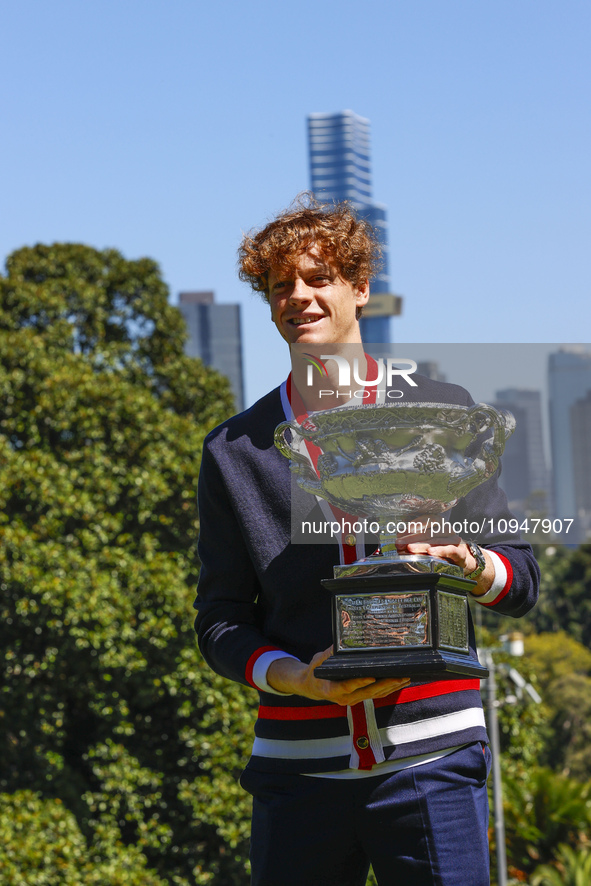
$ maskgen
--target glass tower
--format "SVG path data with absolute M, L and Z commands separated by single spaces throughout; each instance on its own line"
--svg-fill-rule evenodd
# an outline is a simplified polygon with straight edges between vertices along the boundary
M 188 356 L 200 358 L 205 364 L 214 368 L 229 379 L 234 396 L 236 409 L 240 413 L 244 408 L 244 393 L 242 355 L 242 344 L 240 314 L 240 304 L 215 304 L 214 293 L 210 291 L 180 292 L 178 307 L 186 320 L 188 336 L 184 351 Z
M 546 464 L 543 442 L 542 419 L 542 399 L 540 391 L 514 388 L 497 391 L 495 405 L 509 410 L 516 418 L 516 429 L 506 443 L 503 459 L 503 469 L 498 483 L 507 494 L 513 510 L 525 512 L 528 506 L 533 506 L 535 499 L 530 498 L 536 494 L 539 502 L 547 515 L 551 514 L 550 476 Z
M 311 114 L 308 118 L 308 127 L 311 185 L 312 191 L 319 197 L 338 201 L 349 200 L 358 205 L 370 204 L 372 200 L 369 121 L 348 110 L 334 114 Z
M 372 195 L 369 121 L 347 110 L 335 114 L 315 113 L 308 116 L 308 132 L 311 190 L 320 201 L 350 201 L 360 215 L 366 218 L 374 227 L 383 249 L 383 264 L 381 272 L 372 282 L 371 293 L 391 293 L 388 266 L 387 212 L 385 206 L 373 202 Z M 360 319 L 363 339 L 368 343 L 387 343 L 391 341 L 391 316 L 373 316 Z
M 571 345 L 549 355 L 548 372 L 550 401 L 549 405 L 553 468 L 555 506 L 556 516 L 562 518 L 578 518 L 575 464 L 574 459 L 573 420 L 572 412 L 578 401 L 584 400 L 591 391 L 591 353 L 583 348 Z M 588 449 L 589 444 L 588 439 L 585 444 Z M 575 542 L 581 539 L 574 537 Z

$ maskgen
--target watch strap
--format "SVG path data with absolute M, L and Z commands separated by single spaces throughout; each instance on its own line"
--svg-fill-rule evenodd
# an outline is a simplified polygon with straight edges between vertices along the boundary
M 471 541 L 467 541 L 466 544 L 477 564 L 476 568 L 471 572 L 463 576 L 466 578 L 472 580 L 477 580 L 486 567 L 486 561 L 482 549 L 475 543 Z

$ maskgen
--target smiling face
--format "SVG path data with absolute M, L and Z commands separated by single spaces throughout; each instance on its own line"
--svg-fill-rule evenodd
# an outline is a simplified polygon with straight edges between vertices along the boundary
M 289 344 L 302 343 L 360 343 L 361 339 L 357 311 L 367 303 L 369 296 L 369 284 L 367 280 L 357 286 L 343 279 L 334 267 L 327 263 L 314 246 L 299 256 L 294 268 L 287 273 L 277 272 L 271 268 L 268 277 L 268 287 L 272 318 L 280 334 Z

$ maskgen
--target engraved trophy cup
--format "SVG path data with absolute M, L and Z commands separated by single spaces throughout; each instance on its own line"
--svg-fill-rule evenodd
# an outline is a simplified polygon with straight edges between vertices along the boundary
M 464 577 L 460 566 L 425 554 L 397 554 L 396 531 L 415 522 L 442 515 L 495 472 L 507 438 L 515 430 L 513 415 L 484 404 L 464 406 L 435 403 L 398 404 L 345 406 L 312 413 L 304 423 L 283 422 L 275 430 L 275 445 L 289 461 L 300 487 L 350 515 L 368 520 L 379 529 L 380 545 L 377 552 L 350 565 L 334 566 L 334 576 L 321 582 L 332 595 L 334 654 L 314 671 L 320 677 L 339 680 L 363 676 L 396 676 L 437 677 L 447 673 L 484 678 L 488 672 L 469 652 L 468 590 L 476 583 Z M 321 450 L 315 472 L 305 450 L 306 440 Z

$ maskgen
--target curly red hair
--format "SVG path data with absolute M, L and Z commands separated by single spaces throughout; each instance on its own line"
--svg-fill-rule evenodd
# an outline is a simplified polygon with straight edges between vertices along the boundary
M 319 254 L 325 261 L 336 269 L 341 277 L 356 286 L 376 275 L 381 263 L 382 250 L 372 226 L 368 221 L 358 216 L 348 202 L 320 204 L 309 192 L 298 196 L 295 201 L 262 229 L 245 234 L 239 248 L 238 255 L 239 277 L 268 300 L 268 275 L 271 268 L 280 273 L 287 273 L 294 268 L 300 255 L 315 246 Z

